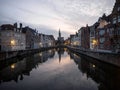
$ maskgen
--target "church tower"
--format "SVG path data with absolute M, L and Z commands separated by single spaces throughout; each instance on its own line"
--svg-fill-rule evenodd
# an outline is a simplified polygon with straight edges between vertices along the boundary
M 59 38 L 61 38 L 61 33 L 59 28 Z
M 56 43 L 60 45 L 64 43 L 64 37 L 61 37 L 61 32 L 59 28 L 58 37 L 58 43 Z

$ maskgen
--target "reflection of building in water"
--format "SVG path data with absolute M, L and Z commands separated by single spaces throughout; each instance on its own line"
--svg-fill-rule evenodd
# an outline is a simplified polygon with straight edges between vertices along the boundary
M 18 63 L 11 64 L 10 66 L 3 68 L 5 69 L 0 70 L 0 82 L 2 83 L 3 82 L 7 82 L 13 80 L 16 82 L 19 80 L 22 80 L 23 78 L 23 71 L 24 71 L 26 67 L 26 63 L 24 59 L 23 61 L 19 61 Z
M 73 59 L 74 59 L 75 63 L 78 64 L 81 60 L 81 59 L 78 55 L 71 53 L 70 54 L 70 58 Z
M 7 82 L 14 80 L 16 82 L 20 81 L 18 80 L 22 80 L 24 79 L 24 75 L 28 75 L 29 76 L 31 71 L 32 71 L 33 68 L 38 68 L 36 67 L 40 64 L 38 63 L 42 63 L 48 60 L 48 58 L 50 58 L 54 57 L 55 53 L 55 51 L 53 50 L 48 50 L 50 51 L 41 52 L 41 53 L 30 56 L 27 57 L 20 61 L 17 60 L 18 62 L 11 64 L 10 65 L 3 68 L 1 68 L 0 73 L 0 83 Z M 8 64 L 7 62 L 6 64 Z
M 41 52 L 35 55 L 34 57 L 38 59 L 36 60 L 39 60 L 41 64 L 42 63 L 46 61 L 50 58 L 53 58 L 55 54 L 55 50 L 53 48 L 52 50 L 48 50 L 48 51 Z
M 119 86 L 120 82 L 120 69 L 116 67 L 111 66 L 111 65 L 100 62 L 87 57 L 82 56 L 80 61 L 78 58 L 78 61 L 76 55 L 72 54 L 70 54 L 72 59 L 74 59 L 75 63 L 78 64 L 78 67 L 82 73 L 88 74 L 87 75 L 88 78 L 92 78 L 97 84 L 98 82 L 98 90 L 119 90 L 120 88 L 120 84 Z M 77 60 L 78 62 L 75 61 Z
M 61 61 L 61 55 L 64 54 L 64 48 L 58 48 L 57 52 L 59 56 L 59 64 Z

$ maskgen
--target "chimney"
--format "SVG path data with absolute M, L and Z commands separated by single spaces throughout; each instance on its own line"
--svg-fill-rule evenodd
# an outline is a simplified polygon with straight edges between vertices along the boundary
M 20 23 L 20 30 L 22 30 L 22 23 Z
M 86 27 L 88 27 L 88 24 L 86 24 Z
M 14 27 L 17 31 L 17 23 L 14 23 Z

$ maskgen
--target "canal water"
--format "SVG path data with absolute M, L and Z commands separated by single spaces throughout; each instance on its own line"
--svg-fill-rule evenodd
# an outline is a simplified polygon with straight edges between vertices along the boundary
M 0 90 L 120 90 L 120 68 L 113 66 L 85 56 L 81 55 L 76 55 L 76 54 L 69 51 L 69 50 L 62 48 L 60 48 L 56 50 L 55 49 L 42 52 L 32 55 L 30 55 L 24 58 L 19 58 L 21 57 L 12 60 L 1 62 L 0 63 Z

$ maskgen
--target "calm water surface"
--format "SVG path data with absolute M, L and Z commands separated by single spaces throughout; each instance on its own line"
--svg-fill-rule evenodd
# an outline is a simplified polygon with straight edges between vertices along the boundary
M 7 62 L 1 62 L 0 65 L 0 90 L 120 90 L 119 85 L 120 87 L 120 69 L 116 67 L 100 62 L 99 62 L 96 60 L 90 59 L 90 58 L 79 55 L 79 56 L 66 50 L 67 49 L 58 49 L 57 51 L 55 50 L 51 50 L 38 53 L 34 55 L 32 55 L 22 59 L 17 59 Z

